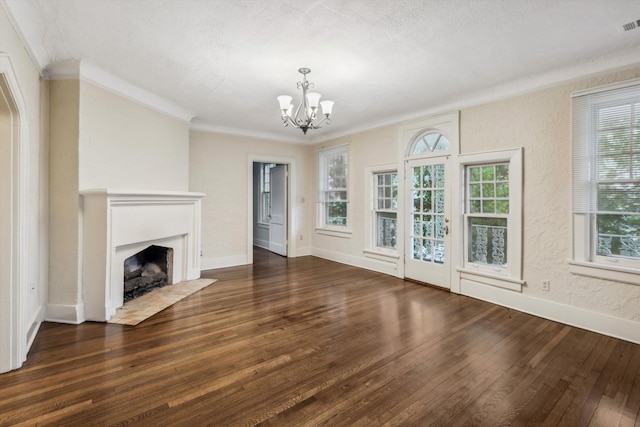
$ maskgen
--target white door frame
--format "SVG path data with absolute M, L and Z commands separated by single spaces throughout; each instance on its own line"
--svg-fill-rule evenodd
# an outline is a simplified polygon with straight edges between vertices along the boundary
M 297 194 L 296 175 L 296 162 L 294 158 L 287 157 L 249 154 L 247 168 L 247 261 L 248 264 L 253 264 L 253 227 L 254 223 L 253 212 L 253 163 L 271 163 L 288 165 L 289 178 L 287 185 L 287 230 L 288 240 L 287 257 L 295 257 L 297 252 L 296 247 L 296 239 L 294 239 L 296 226 L 295 221 L 295 199 L 294 195 Z
M 399 128 L 397 138 L 398 180 L 403 189 L 399 189 L 399 194 L 404 195 L 406 190 L 405 161 L 413 159 L 408 152 L 409 147 L 415 135 L 427 129 L 432 129 L 440 132 L 447 136 L 451 144 L 451 149 L 447 152 L 441 152 L 435 155 L 451 155 L 450 169 L 451 203 L 451 233 L 461 235 L 461 217 L 456 210 L 460 202 L 459 190 L 460 184 L 460 178 L 456 172 L 458 168 L 458 156 L 460 152 L 460 145 L 459 110 L 403 123 Z M 405 220 L 406 214 L 404 201 L 398 204 L 398 218 L 397 229 L 402 230 L 397 237 L 397 245 L 400 251 L 400 259 L 398 263 L 398 277 L 405 277 L 404 259 L 407 255 L 405 249 Z M 452 252 L 451 265 L 450 292 L 460 293 L 460 277 L 457 271 L 458 261 L 456 254 L 463 249 L 458 246 L 456 238 L 452 238 L 450 252 Z
M 28 167 L 28 141 L 26 108 L 13 67 L 7 54 L 0 53 L 0 78 L 3 84 L 0 88 L 0 101 L 8 107 L 11 117 L 9 142 L 11 157 L 0 160 L 1 170 L 9 172 L 1 179 L 9 179 L 11 198 L 0 203 L 0 207 L 9 220 L 7 225 L 9 229 L 9 243 L 2 249 L 8 251 L 8 271 L 0 271 L 0 346 L 4 351 L 0 352 L 0 373 L 19 368 L 26 359 L 27 349 L 27 340 L 23 316 L 25 300 L 23 292 L 27 287 L 26 260 L 27 234 L 26 221 L 27 213 Z

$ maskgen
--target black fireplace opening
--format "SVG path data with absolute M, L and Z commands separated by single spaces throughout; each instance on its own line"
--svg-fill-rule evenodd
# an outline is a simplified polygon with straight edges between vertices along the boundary
M 155 289 L 172 284 L 173 271 L 173 249 L 161 246 L 152 245 L 124 260 L 124 303 L 147 293 Z

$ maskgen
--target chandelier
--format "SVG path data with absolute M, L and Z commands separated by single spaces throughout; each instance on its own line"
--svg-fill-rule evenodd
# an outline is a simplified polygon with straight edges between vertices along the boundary
M 277 96 L 281 111 L 281 117 L 283 121 L 283 126 L 287 127 L 290 123 L 293 127 L 302 129 L 305 135 L 309 129 L 318 129 L 322 123 L 331 124 L 330 118 L 334 102 L 326 100 L 319 103 L 321 95 L 316 92 L 308 92 L 309 87 L 313 88 L 314 84 L 307 81 L 306 76 L 312 71 L 308 68 L 301 68 L 298 70 L 303 76 L 303 80 L 297 83 L 297 89 L 302 88 L 302 101 L 293 114 L 294 106 L 291 102 L 293 97 L 286 95 Z M 324 116 L 321 120 L 317 121 L 318 113 L 318 105 L 320 105 Z

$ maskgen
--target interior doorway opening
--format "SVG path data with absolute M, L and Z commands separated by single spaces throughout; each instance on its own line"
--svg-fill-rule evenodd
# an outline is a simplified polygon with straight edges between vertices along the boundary
M 282 256 L 289 256 L 289 240 L 288 236 L 289 224 L 289 164 L 283 163 L 253 161 L 252 214 L 253 245 L 265 249 Z

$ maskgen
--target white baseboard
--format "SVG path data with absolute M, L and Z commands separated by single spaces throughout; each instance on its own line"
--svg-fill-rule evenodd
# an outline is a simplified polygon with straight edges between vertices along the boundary
M 214 258 L 201 258 L 201 270 L 208 270 L 212 269 L 228 267 L 240 265 L 245 265 L 248 263 L 248 259 L 246 255 L 239 255 L 235 256 L 224 257 Z
M 34 314 L 31 319 L 27 324 L 27 328 L 26 345 L 23 361 L 26 360 L 26 357 L 36 337 L 38 331 L 42 323 L 45 319 L 45 311 L 46 307 L 44 305 L 40 305 Z
M 75 305 L 47 304 L 45 320 L 53 322 L 73 324 L 79 324 L 85 322 L 84 309 L 83 303 Z
M 295 256 L 298 257 L 304 256 L 308 256 L 312 255 L 312 248 L 310 247 L 297 247 Z
M 533 297 L 463 279 L 461 283 L 461 294 L 510 308 L 544 318 L 580 328 L 627 341 L 640 344 L 640 322 L 637 322 L 552 301 Z
M 312 248 L 311 251 L 311 255 L 345 264 L 362 268 L 390 275 L 397 277 L 396 264 L 370 258 L 360 257 L 349 255 L 343 253 L 327 250 L 326 249 Z
M 253 245 L 264 249 L 269 250 L 269 242 L 265 240 L 261 239 L 254 239 Z

